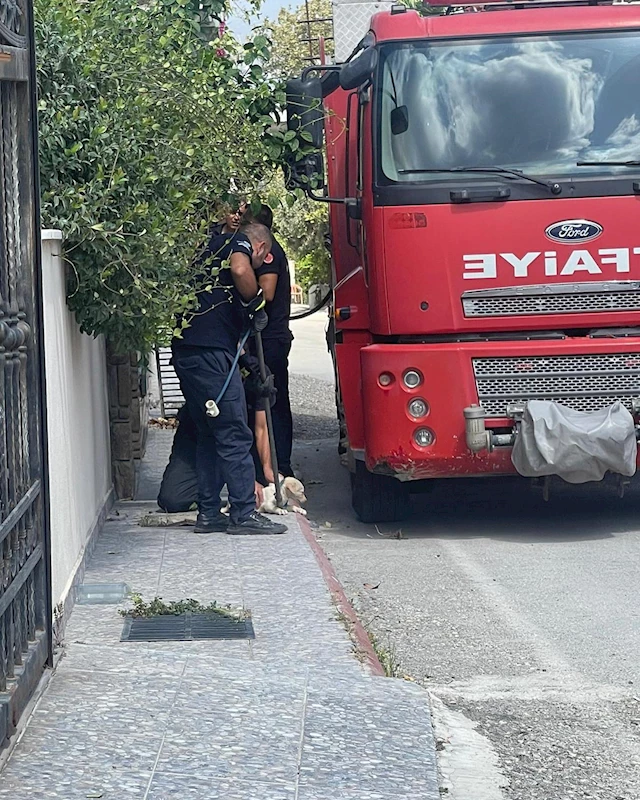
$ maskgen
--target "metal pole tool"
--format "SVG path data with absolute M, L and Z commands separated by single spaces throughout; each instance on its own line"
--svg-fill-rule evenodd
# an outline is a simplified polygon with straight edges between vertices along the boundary
M 279 474 L 271 408 L 270 397 L 265 408 L 271 460 L 272 467 L 274 474 L 276 501 L 279 508 L 283 508 L 283 503 L 279 477 Z M 267 381 L 267 374 L 261 332 L 255 330 L 256 353 L 259 365 L 260 377 L 263 384 Z

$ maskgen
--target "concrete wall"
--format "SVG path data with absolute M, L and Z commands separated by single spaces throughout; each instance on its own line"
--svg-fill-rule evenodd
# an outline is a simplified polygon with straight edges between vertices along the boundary
M 67 600 L 75 580 L 81 580 L 84 567 L 83 558 L 107 512 L 111 501 L 112 485 L 105 343 L 102 337 L 94 338 L 80 333 L 74 317 L 67 307 L 65 268 L 61 253 L 61 232 L 47 230 L 42 233 L 43 267 L 44 320 L 51 500 L 52 556 L 52 592 L 54 606 Z
M 155 351 L 148 355 L 147 388 L 147 398 L 150 418 L 156 418 L 162 416 L 162 403 L 160 381 L 158 371 L 158 365 Z

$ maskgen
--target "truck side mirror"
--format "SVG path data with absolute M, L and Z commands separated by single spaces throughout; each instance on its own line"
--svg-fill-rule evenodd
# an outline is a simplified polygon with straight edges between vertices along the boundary
M 327 97 L 337 89 L 340 87 L 339 76 L 339 69 L 330 69 L 323 73 L 320 79 L 321 83 L 323 97 Z
M 402 105 L 393 109 L 390 114 L 390 119 L 391 133 L 395 136 L 403 133 L 407 131 L 409 126 L 408 109 L 406 105 Z
M 323 128 L 324 122 L 323 97 L 323 89 L 320 79 L 316 77 L 310 77 L 305 79 L 297 78 L 289 79 L 286 84 L 286 101 L 287 123 L 288 130 L 296 132 L 308 132 L 311 136 L 311 143 L 315 149 L 320 149 L 323 145 Z
M 361 55 L 352 61 L 346 63 L 339 72 L 340 85 L 343 89 L 349 91 L 357 88 L 370 79 L 378 63 L 378 51 L 373 47 L 368 47 Z

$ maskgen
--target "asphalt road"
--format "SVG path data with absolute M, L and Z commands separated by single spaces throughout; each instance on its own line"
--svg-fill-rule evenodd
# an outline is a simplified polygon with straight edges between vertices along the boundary
M 294 336 L 294 340 L 290 360 L 290 373 L 300 375 L 307 376 L 323 381 L 328 384 L 333 382 L 333 362 L 327 347 L 325 335 L 328 319 L 326 310 L 322 310 L 306 318 L 292 321 L 290 326 Z M 303 312 L 307 307 L 299 306 L 292 309 L 294 314 Z
M 350 510 L 347 473 L 338 464 L 329 380 L 313 377 L 313 401 L 307 397 L 304 374 L 298 363 L 292 389 L 306 406 L 305 418 L 318 417 L 296 448 L 296 460 L 307 486 L 309 517 L 318 524 L 320 540 L 363 620 L 394 670 L 422 684 L 432 694 L 436 731 L 440 737 L 443 795 L 454 800 L 572 800 L 639 800 L 640 791 L 640 488 L 620 500 L 611 486 L 559 488 L 547 504 L 528 482 L 518 480 L 442 481 L 429 493 L 412 497 L 412 519 L 401 525 L 368 526 L 358 523 Z M 305 335 L 306 358 L 314 359 L 312 339 Z

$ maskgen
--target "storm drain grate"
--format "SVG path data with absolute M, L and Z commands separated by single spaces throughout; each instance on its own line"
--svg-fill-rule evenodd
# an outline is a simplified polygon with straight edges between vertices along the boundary
M 184 641 L 226 639 L 255 639 L 253 627 L 250 619 L 239 621 L 221 614 L 201 614 L 188 612 L 180 615 L 163 615 L 152 617 L 130 617 L 126 619 L 120 641 Z

